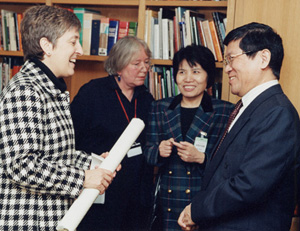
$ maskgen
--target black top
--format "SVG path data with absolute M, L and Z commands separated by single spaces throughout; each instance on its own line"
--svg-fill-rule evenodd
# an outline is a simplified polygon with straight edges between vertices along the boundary
M 136 108 L 136 117 L 142 119 L 147 125 L 148 112 L 150 108 L 153 98 L 144 85 L 136 88 L 131 102 L 124 96 L 115 79 L 113 76 L 103 78 L 95 79 L 83 86 L 71 104 L 71 111 L 74 124 L 77 149 L 98 154 L 109 151 L 118 139 L 129 123 L 122 108 L 118 95 L 130 120 L 134 117 L 135 111 L 135 102 L 137 103 Z M 125 223 L 131 218 L 135 221 L 139 220 L 136 207 L 140 200 L 141 183 L 151 185 L 152 177 L 150 173 L 149 179 L 142 178 L 144 171 L 149 169 L 145 165 L 144 155 L 139 155 L 128 158 L 126 155 L 121 163 L 122 168 L 112 182 L 105 194 L 105 205 L 93 205 L 83 220 L 78 230 L 92 230 L 96 227 L 100 230 L 108 229 L 121 230 L 120 224 Z M 145 128 L 138 140 L 141 144 L 145 144 Z M 146 188 L 142 192 L 148 191 L 152 192 Z M 124 228 L 129 228 L 125 224 Z
M 187 132 L 190 127 L 190 126 L 192 123 L 196 112 L 198 108 L 199 107 L 193 108 L 187 108 L 181 107 L 181 128 L 183 139 L 184 141 Z

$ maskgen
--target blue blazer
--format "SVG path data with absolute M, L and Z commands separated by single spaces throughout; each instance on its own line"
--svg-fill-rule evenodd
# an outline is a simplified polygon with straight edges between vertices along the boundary
M 227 231 L 233 230 L 254 231 L 289 231 L 294 208 L 296 182 L 300 185 L 295 173 L 298 167 L 299 171 L 300 129 L 299 117 L 296 110 L 281 89 L 280 85 L 275 85 L 261 94 L 248 106 L 227 135 L 219 150 L 207 166 L 202 183 L 202 190 L 192 200 L 192 220 L 200 226 L 200 230 Z
M 184 207 L 190 203 L 192 198 L 200 190 L 201 184 L 201 179 L 203 175 L 205 164 L 189 163 L 182 161 L 177 154 L 177 149 L 173 148 L 171 156 L 167 158 L 160 157 L 159 152 L 159 145 L 162 140 L 166 140 L 173 138 L 178 142 L 183 141 L 181 122 L 181 107 L 180 103 L 182 99 L 182 94 L 178 96 L 157 101 L 152 103 L 152 109 L 149 114 L 146 144 L 144 153 L 149 164 L 159 166 L 161 178 L 160 185 L 160 196 L 163 213 L 164 229 L 173 230 L 181 230 L 180 226 L 177 224 L 177 220 Z M 184 140 L 194 145 L 196 137 L 201 137 L 201 132 L 206 132 L 208 141 L 206 152 L 206 158 L 209 158 L 212 149 L 225 129 L 229 116 L 234 106 L 231 103 L 216 99 L 212 99 L 205 91 L 201 104 L 197 110 Z

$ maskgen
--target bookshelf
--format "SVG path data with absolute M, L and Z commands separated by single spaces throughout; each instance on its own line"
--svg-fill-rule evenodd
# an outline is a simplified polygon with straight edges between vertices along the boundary
M 100 10 L 103 15 L 121 20 L 134 21 L 138 22 L 138 27 L 137 36 L 144 39 L 145 19 L 145 11 L 149 8 L 153 9 L 168 8 L 185 7 L 200 12 L 205 15 L 205 18 L 212 19 L 211 13 L 214 11 L 219 11 L 227 13 L 228 23 L 230 22 L 234 11 L 231 12 L 232 16 L 228 14 L 228 9 L 235 0 L 221 1 L 188 1 L 184 0 L 178 1 L 170 1 L 158 0 L 154 1 L 150 0 L 87 0 L 85 1 L 77 0 L 0 0 L 0 9 L 12 10 L 19 13 L 23 12 L 30 6 L 38 4 L 43 4 L 63 7 L 66 8 L 85 7 L 91 9 Z M 82 85 L 92 79 L 108 76 L 103 67 L 103 63 L 107 57 L 105 56 L 93 56 L 85 55 L 78 58 L 75 69 L 75 74 L 71 77 L 65 79 L 70 93 L 71 101 Z M 172 60 L 152 59 L 151 63 L 155 65 L 168 66 L 172 66 Z M 19 51 L 2 51 L 0 53 L 0 58 L 6 56 L 11 56 L 22 57 L 23 53 Z M 219 75 L 219 81 L 222 77 L 222 70 L 223 66 L 221 62 L 216 62 Z

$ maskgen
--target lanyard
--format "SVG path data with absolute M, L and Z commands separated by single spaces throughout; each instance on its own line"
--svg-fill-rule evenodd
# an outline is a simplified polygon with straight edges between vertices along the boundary
M 116 89 L 115 91 L 116 93 L 121 106 L 126 117 L 128 121 L 129 124 L 130 121 L 124 106 Z M 137 103 L 137 99 L 135 99 L 135 109 L 134 118 L 136 118 L 136 111 Z

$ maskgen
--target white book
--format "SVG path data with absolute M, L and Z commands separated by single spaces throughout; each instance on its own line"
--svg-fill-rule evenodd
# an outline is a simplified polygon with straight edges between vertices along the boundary
M 83 54 L 86 55 L 90 55 L 91 45 L 92 27 L 92 20 L 94 19 L 101 20 L 101 18 L 105 16 L 103 16 L 99 14 L 91 13 L 84 13 L 83 19 L 82 38 L 82 42 Z
M 149 10 L 146 10 L 145 13 L 145 21 L 144 36 L 144 40 L 147 44 L 148 36 L 148 26 L 149 28 L 148 22 L 148 18 Z
M 8 22 L 9 28 L 9 50 L 12 51 L 17 51 L 17 47 L 16 32 L 15 22 L 14 13 L 12 12 L 8 12 L 7 15 Z
M 159 32 L 159 40 L 157 40 L 155 41 L 159 43 L 159 59 L 162 59 L 163 57 L 163 35 L 162 31 L 163 33 L 162 24 L 162 16 L 163 8 L 160 8 L 158 12 L 158 16 Z
M 168 92 L 167 96 L 169 97 L 172 97 L 172 82 L 171 77 L 170 70 L 166 70 L 167 85 L 167 90 L 168 90 L 167 94 Z
M 153 41 L 155 41 L 154 44 L 153 51 L 153 55 L 154 59 L 160 59 L 160 43 L 158 42 L 160 37 L 159 32 L 159 26 L 158 24 L 154 24 L 153 31 L 153 37 L 154 37 Z
M 168 24 L 169 22 L 169 47 L 170 55 L 169 53 L 170 59 L 173 59 L 174 55 L 174 24 L 172 20 L 169 20 Z
M 163 52 L 162 59 L 168 60 L 169 58 L 169 19 L 165 18 L 163 19 L 162 20 L 162 50 Z
M 184 13 L 185 30 L 185 37 L 186 41 L 185 42 L 185 46 L 191 45 L 192 43 L 191 31 L 190 18 L 190 10 L 186 10 Z

